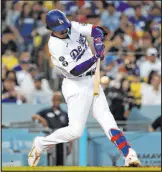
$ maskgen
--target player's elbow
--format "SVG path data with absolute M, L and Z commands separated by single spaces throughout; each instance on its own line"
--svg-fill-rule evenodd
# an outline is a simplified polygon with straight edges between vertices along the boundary
M 32 120 L 34 121 L 41 122 L 41 116 L 37 114 L 36 114 L 32 116 Z
M 32 118 L 33 121 L 37 119 L 38 119 L 38 115 L 33 115 Z

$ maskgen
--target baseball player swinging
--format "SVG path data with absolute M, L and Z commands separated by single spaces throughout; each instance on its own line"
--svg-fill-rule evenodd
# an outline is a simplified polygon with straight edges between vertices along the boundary
M 116 146 L 119 150 L 123 156 L 125 160 L 125 166 L 132 166 L 136 167 L 140 166 L 140 162 L 137 156 L 135 151 L 133 150 L 123 134 L 118 127 L 115 121 L 113 116 L 110 111 L 103 91 L 101 87 L 99 89 L 99 96 L 94 96 L 93 92 L 94 84 L 93 77 L 96 65 L 97 59 L 103 60 L 104 56 L 104 46 L 103 42 L 104 38 L 104 33 L 102 27 L 94 26 L 90 24 L 82 24 L 74 21 L 70 22 L 62 11 L 58 10 L 52 10 L 47 13 L 46 20 L 47 28 L 52 31 L 48 44 L 49 49 L 51 56 L 53 62 L 57 68 L 65 77 L 62 84 L 62 92 L 65 98 L 68 108 L 69 126 L 59 129 L 55 131 L 51 134 L 45 137 L 35 137 L 32 148 L 28 155 L 28 162 L 30 166 L 36 166 L 38 163 L 41 155 L 43 151 L 47 150 L 56 144 L 67 142 L 77 139 L 82 136 L 88 115 L 88 114 L 92 114 L 99 123 L 103 129 L 106 135 Z M 86 39 L 87 35 L 93 37 L 96 54 L 93 55 Z

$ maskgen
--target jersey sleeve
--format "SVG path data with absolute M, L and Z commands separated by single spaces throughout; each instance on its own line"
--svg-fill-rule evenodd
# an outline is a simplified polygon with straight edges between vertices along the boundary
M 51 59 L 54 65 L 58 66 L 59 68 L 63 69 L 69 73 L 70 73 L 71 70 L 76 66 L 76 62 L 74 61 L 70 55 L 71 54 L 67 54 L 61 55 L 58 53 L 57 53 L 51 49 L 49 48 L 50 53 L 51 55 Z
M 90 24 L 83 23 L 75 22 L 73 20 L 72 25 L 74 28 L 75 29 L 79 31 L 79 33 L 83 34 L 84 36 L 91 37 L 92 32 L 92 28 L 93 26 L 94 25 Z
M 53 45 L 54 43 L 51 41 L 49 41 L 48 44 L 49 51 L 51 55 L 51 59 L 53 64 L 65 71 L 69 73 L 76 65 L 76 63 L 70 55 L 70 54 L 63 49 L 65 48 L 60 45 L 56 46 L 55 48 Z M 57 43 L 59 44 L 59 42 Z
M 51 56 L 51 57 L 53 64 L 58 66 L 58 67 L 63 69 L 69 73 L 70 73 L 71 70 L 76 66 L 76 62 L 74 61 L 73 60 L 69 55 L 60 56 L 54 55 Z

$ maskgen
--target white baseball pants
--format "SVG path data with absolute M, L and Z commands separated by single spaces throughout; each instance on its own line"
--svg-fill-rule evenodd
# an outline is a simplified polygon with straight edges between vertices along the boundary
M 84 77 L 76 79 L 78 80 L 64 78 L 62 86 L 62 91 L 68 106 L 68 110 L 69 124 L 67 127 L 61 128 L 55 131 L 51 134 L 47 136 L 40 139 L 39 142 L 39 147 L 41 151 L 46 150 L 54 145 L 59 143 L 68 142 L 78 138 L 81 136 L 84 130 L 87 118 L 89 114 L 92 114 L 99 123 L 103 129 L 108 138 L 111 139 L 109 134 L 109 130 L 112 128 L 117 129 L 119 130 L 113 116 L 110 111 L 108 105 L 106 98 L 103 91 L 101 87 L 100 86 L 100 91 L 99 96 L 95 96 L 93 95 L 94 83 L 92 76 L 86 76 Z

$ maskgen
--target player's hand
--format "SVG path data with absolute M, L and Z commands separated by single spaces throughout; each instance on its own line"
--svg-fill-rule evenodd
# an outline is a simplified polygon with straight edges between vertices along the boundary
M 96 54 L 95 53 L 96 61 L 98 60 L 96 59 L 100 59 L 102 62 L 104 58 L 104 54 L 100 56 Z
M 94 47 L 96 51 L 96 55 L 97 57 L 101 57 L 104 56 L 104 48 L 105 48 L 104 44 L 101 39 L 100 37 L 96 37 L 95 39 L 94 37 Z

